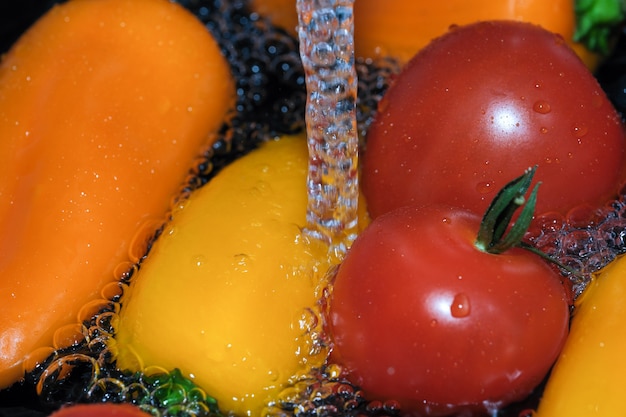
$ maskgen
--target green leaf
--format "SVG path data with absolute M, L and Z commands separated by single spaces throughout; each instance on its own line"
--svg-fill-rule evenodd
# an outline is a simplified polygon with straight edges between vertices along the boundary
M 574 33 L 573 40 L 584 44 L 589 50 L 606 55 L 610 52 L 610 46 L 620 27 L 625 21 L 626 0 L 575 0 L 575 10 L 577 22 L 576 32 Z

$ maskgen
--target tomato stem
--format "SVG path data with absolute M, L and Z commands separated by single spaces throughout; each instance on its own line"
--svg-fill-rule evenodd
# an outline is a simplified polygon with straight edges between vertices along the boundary
M 495 254 L 501 253 L 519 244 L 530 225 L 536 204 L 537 194 L 540 183 L 536 184 L 527 200 L 525 195 L 531 184 L 537 166 L 525 170 L 524 174 L 511 181 L 500 190 L 491 203 L 483 217 L 475 244 L 478 249 L 485 252 Z M 509 227 L 514 214 L 520 207 L 523 207 L 519 216 L 513 225 Z
M 576 276 L 580 276 L 584 275 L 582 273 L 558 261 L 539 249 L 525 242 L 521 241 L 518 246 L 519 247 L 526 250 L 531 252 L 539 256 L 545 260 L 551 263 L 570 274 Z
M 513 247 L 518 247 L 529 251 L 539 256 L 563 270 L 574 275 L 582 275 L 576 271 L 522 240 L 532 221 L 537 200 L 537 194 L 541 182 L 535 185 L 526 199 L 526 194 L 532 182 L 537 166 L 528 169 L 520 176 L 511 181 L 500 190 L 488 208 L 483 217 L 475 243 L 475 247 L 484 252 L 494 254 L 500 254 Z M 523 208 L 514 224 L 510 224 L 515 213 L 519 208 Z

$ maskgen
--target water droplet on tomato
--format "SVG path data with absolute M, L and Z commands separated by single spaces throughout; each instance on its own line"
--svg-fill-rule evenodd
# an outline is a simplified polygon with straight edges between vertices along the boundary
M 468 296 L 464 293 L 460 293 L 455 295 L 450 307 L 451 315 L 456 318 L 463 318 L 469 316 L 471 309 L 470 301 Z
M 540 133 L 544 134 L 548 133 L 548 128 L 544 127 L 541 127 L 540 129 Z
M 481 194 L 487 194 L 491 192 L 492 190 L 493 183 L 490 181 L 483 181 L 485 182 L 481 182 L 477 183 L 476 187 L 476 191 Z
M 549 103 L 543 100 L 538 100 L 540 101 L 535 102 L 533 106 L 533 110 L 538 113 L 542 114 L 546 114 L 550 113 L 551 109 L 551 107 Z
M 436 319 L 432 319 L 430 323 L 430 327 L 432 327 L 433 328 L 438 326 L 438 321 Z
M 572 132 L 575 137 L 577 138 L 581 138 L 585 136 L 588 132 L 588 128 L 587 127 L 583 125 L 584 126 L 575 126 L 572 128 Z

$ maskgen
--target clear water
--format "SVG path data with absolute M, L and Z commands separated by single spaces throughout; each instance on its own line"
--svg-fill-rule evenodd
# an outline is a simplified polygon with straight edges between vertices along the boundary
M 307 233 L 329 243 L 332 253 L 340 257 L 347 249 L 356 236 L 358 192 L 358 139 L 356 119 L 357 80 L 354 56 L 354 43 L 353 0 L 297 0 L 297 7 L 299 19 L 298 35 L 307 88 L 306 125 L 309 154 L 308 183 Z

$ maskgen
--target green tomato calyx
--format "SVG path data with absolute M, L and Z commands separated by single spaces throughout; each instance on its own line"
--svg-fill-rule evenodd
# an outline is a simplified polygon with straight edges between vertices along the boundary
M 537 200 L 537 195 L 540 183 L 535 184 L 530 194 L 526 196 L 537 168 L 535 166 L 528 169 L 520 176 L 511 181 L 500 190 L 484 214 L 474 246 L 481 251 L 492 254 L 500 254 L 514 247 L 518 247 L 532 252 L 570 274 L 579 276 L 580 272 L 565 265 L 528 243 L 522 240 L 529 228 L 532 221 Z M 520 208 L 522 209 L 515 222 L 511 225 L 514 214 Z
M 528 197 L 525 196 L 531 184 L 537 166 L 528 169 L 520 176 L 511 181 L 500 190 L 491 203 L 483 217 L 475 245 L 481 251 L 493 254 L 499 254 L 513 247 L 521 246 L 523 238 L 529 227 L 533 217 L 537 199 L 537 194 L 540 183 L 536 184 Z M 514 214 L 519 208 L 523 208 L 514 224 L 510 226 Z

